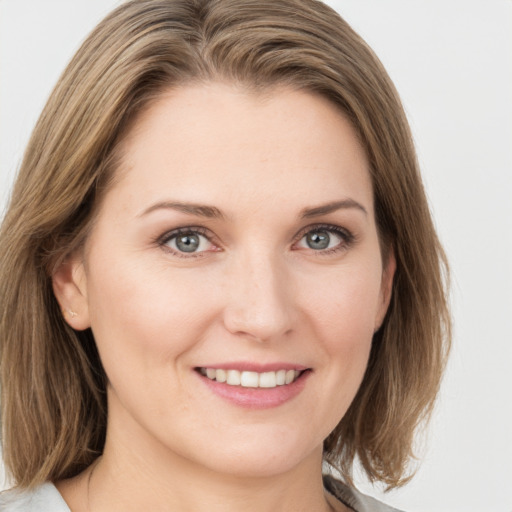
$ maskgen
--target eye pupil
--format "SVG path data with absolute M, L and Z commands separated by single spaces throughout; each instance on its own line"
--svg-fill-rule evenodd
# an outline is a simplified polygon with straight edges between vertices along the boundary
M 311 249 L 315 249 L 319 250 L 326 249 L 329 245 L 330 241 L 330 237 L 328 233 L 324 231 L 315 231 L 307 234 L 306 239 L 307 244 Z
M 176 246 L 180 251 L 184 252 L 188 252 L 188 253 L 196 251 L 199 246 L 200 242 L 199 236 L 194 234 L 184 234 L 186 235 L 181 235 L 176 238 Z

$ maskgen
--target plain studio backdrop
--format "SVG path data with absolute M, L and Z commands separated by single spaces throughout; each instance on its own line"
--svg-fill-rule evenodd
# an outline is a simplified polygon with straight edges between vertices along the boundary
M 512 512 L 512 332 L 512 198 L 512 0 L 330 0 L 330 4 L 366 39 L 386 66 L 401 95 L 414 133 L 427 191 L 438 229 L 451 263 L 453 275 L 452 298 L 455 331 L 454 348 L 427 440 L 419 450 L 421 464 L 415 478 L 405 488 L 385 494 L 360 479 L 360 489 L 408 512 Z M 55 82 L 84 37 L 104 15 L 121 2 L 112 0 L 0 0 L 0 212 L 5 210 L 8 193 L 33 126 Z

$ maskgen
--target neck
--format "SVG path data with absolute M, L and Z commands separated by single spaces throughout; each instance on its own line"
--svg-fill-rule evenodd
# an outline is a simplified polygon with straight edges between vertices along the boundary
M 326 499 L 321 478 L 321 454 L 314 453 L 298 467 L 291 469 L 285 473 L 267 476 L 237 475 L 213 471 L 186 460 L 170 457 L 164 462 L 141 458 L 133 452 L 129 460 L 113 457 L 111 452 L 107 450 L 97 465 L 90 481 L 90 512 L 115 511 L 147 510 L 180 512 L 206 510 L 210 512 L 238 512 L 242 510 L 249 512 L 264 512 L 308 510 L 322 512 L 331 510 Z
M 223 465 L 214 460 L 210 466 L 198 462 L 186 454 L 179 454 L 165 447 L 156 439 L 148 435 L 144 429 L 126 418 L 119 421 L 110 418 L 103 457 L 76 478 L 69 481 L 60 482 L 57 486 L 73 512 L 129 512 L 142 510 L 184 512 L 207 510 L 211 512 L 275 512 L 295 512 L 299 510 L 308 510 L 316 512 L 328 512 L 334 509 L 345 510 L 333 503 L 324 491 L 322 479 L 322 446 L 318 447 L 295 465 L 276 465 L 270 456 L 268 468 L 278 468 L 273 471 L 263 468 L 246 468 L 236 471 L 224 471 Z

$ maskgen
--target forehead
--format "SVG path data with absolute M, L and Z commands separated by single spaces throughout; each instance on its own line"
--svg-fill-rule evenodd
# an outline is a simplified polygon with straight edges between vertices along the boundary
M 352 126 L 338 108 L 325 98 L 309 92 L 282 87 L 255 93 L 227 84 L 212 83 L 175 88 L 164 93 L 136 119 L 122 146 L 122 160 L 113 193 L 136 193 L 139 203 L 171 198 L 202 203 L 219 203 L 229 210 L 229 201 L 262 206 L 263 202 L 294 203 L 295 207 L 338 200 L 350 195 L 372 209 L 372 187 L 365 153 Z

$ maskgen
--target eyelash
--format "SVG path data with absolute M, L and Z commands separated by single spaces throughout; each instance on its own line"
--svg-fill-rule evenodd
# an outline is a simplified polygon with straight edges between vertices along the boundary
M 211 241 L 214 238 L 210 231 L 200 226 L 189 226 L 185 227 L 181 227 L 165 233 L 156 240 L 157 245 L 167 252 L 180 258 L 195 258 L 204 257 L 204 251 L 195 253 L 193 252 L 187 254 L 170 248 L 167 244 L 181 235 L 197 234 L 206 238 L 211 243 L 215 243 Z
M 342 239 L 340 243 L 334 247 L 327 249 L 317 251 L 310 249 L 316 256 L 327 256 L 340 251 L 350 248 L 356 240 L 355 235 L 348 230 L 335 225 L 327 224 L 308 225 L 300 231 L 296 237 L 294 245 L 301 241 L 308 233 L 324 231 L 335 235 Z M 156 244 L 164 250 L 179 258 L 195 258 L 204 257 L 206 251 L 186 253 L 171 249 L 167 244 L 181 235 L 197 234 L 203 236 L 211 243 L 216 244 L 211 240 L 215 238 L 210 231 L 200 226 L 188 226 L 178 228 L 168 232 L 157 238 Z
M 309 233 L 323 231 L 338 236 L 342 241 L 333 248 L 316 251 L 312 249 L 311 250 L 316 255 L 321 257 L 330 255 L 350 248 L 356 240 L 356 238 L 354 234 L 345 228 L 342 228 L 336 225 L 326 224 L 318 224 L 307 226 L 301 230 L 297 236 L 297 240 L 300 241 Z

